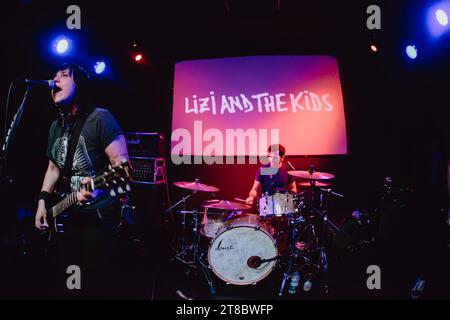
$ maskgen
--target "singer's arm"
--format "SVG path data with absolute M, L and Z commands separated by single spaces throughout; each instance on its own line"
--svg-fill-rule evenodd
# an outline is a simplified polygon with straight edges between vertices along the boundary
M 49 160 L 49 164 L 45 175 L 41 190 L 50 193 L 52 193 L 59 178 L 60 174 L 60 169 L 53 162 Z M 41 199 L 38 204 L 38 206 L 35 217 L 35 226 L 40 229 L 43 227 L 48 227 L 46 216 L 46 208 L 45 201 Z

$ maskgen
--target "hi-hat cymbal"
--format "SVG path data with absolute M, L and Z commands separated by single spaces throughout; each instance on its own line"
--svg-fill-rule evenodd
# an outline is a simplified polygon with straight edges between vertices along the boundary
M 225 210 L 230 211 L 247 210 L 251 209 L 251 206 L 244 204 L 236 202 L 232 202 L 227 200 L 223 200 L 217 203 L 207 204 L 202 207 L 207 208 L 209 208 Z
M 336 177 L 332 174 L 323 172 L 316 171 L 310 172 L 312 171 L 302 170 L 298 170 L 294 171 L 288 171 L 288 174 L 295 177 L 300 178 L 312 180 L 329 180 L 334 178 Z
M 192 182 L 180 181 L 179 181 L 172 183 L 176 186 L 181 188 L 195 191 L 206 192 L 218 192 L 219 188 L 200 183 L 197 181 Z
M 310 181 L 306 181 L 298 183 L 299 186 L 305 187 L 309 187 L 313 186 L 318 187 L 326 187 L 331 185 L 332 184 L 327 182 L 323 182 L 312 180 Z

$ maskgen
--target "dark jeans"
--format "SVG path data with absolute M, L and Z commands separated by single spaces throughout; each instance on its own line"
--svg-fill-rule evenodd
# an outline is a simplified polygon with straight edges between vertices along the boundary
M 78 208 L 72 209 L 64 223 L 64 233 L 59 235 L 57 243 L 58 247 L 60 268 L 60 279 L 57 286 L 61 291 L 62 298 L 98 299 L 119 298 L 120 294 L 119 251 L 119 227 L 121 220 L 120 206 L 118 202 L 104 208 L 96 210 L 82 210 Z M 66 282 L 73 273 L 67 273 L 67 268 L 72 265 L 79 266 L 81 273 L 81 289 L 68 289 Z

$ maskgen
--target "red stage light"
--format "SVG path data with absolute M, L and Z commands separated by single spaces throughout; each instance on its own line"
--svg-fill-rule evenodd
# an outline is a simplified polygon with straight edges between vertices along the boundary
M 143 55 L 141 54 L 137 54 L 134 56 L 134 60 L 137 62 L 142 62 L 143 58 Z
M 370 48 L 373 52 L 377 52 L 378 50 L 378 49 L 375 45 L 371 45 Z

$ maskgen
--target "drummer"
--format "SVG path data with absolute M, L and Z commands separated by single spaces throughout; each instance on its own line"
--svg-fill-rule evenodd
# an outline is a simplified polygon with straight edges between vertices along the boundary
M 280 144 L 275 144 L 268 147 L 268 155 L 270 162 L 258 169 L 252 188 L 249 193 L 246 203 L 252 205 L 254 201 L 257 197 L 260 191 L 264 194 L 268 193 L 272 194 L 278 191 L 291 191 L 295 193 L 298 191 L 293 177 L 287 173 L 290 169 L 288 165 L 284 162 L 286 150 L 285 147 Z M 263 174 L 262 169 L 266 168 L 267 171 L 269 167 L 274 167 L 278 164 L 278 170 L 275 175 Z

